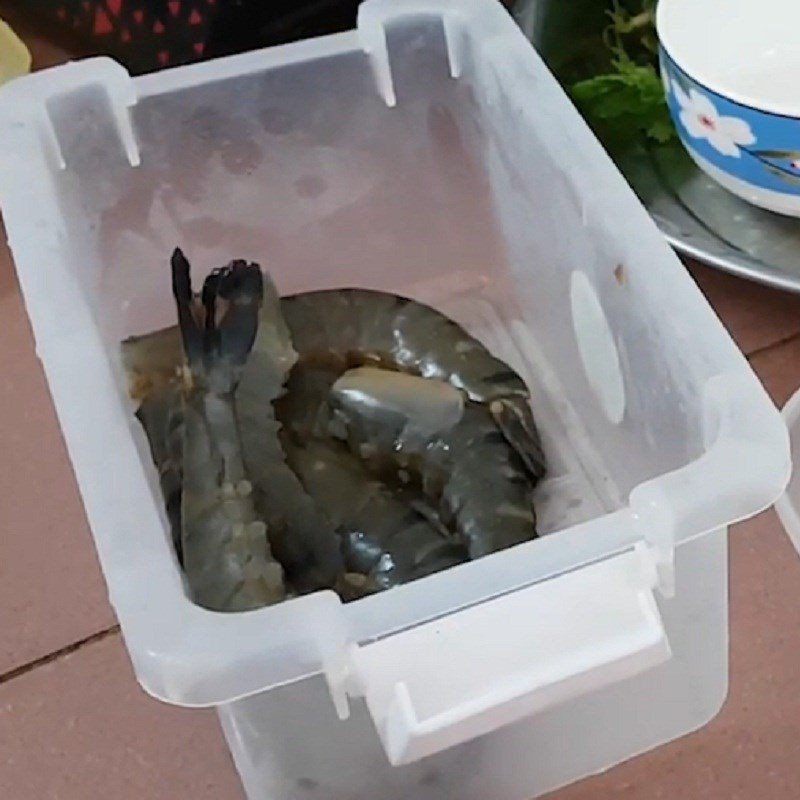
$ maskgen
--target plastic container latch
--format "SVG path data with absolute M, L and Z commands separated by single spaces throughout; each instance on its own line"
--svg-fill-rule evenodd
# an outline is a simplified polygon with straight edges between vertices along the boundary
M 351 646 L 341 662 L 330 664 L 326 676 L 340 717 L 347 716 L 347 697 L 363 695 L 391 764 L 409 763 L 653 667 L 670 657 L 671 652 L 652 590 L 657 580 L 657 569 L 649 547 L 641 545 L 623 553 L 462 610 L 368 644 Z

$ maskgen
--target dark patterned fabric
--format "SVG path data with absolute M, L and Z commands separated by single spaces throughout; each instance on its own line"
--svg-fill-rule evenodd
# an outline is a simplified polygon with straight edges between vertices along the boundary
M 167 67 L 349 29 L 355 25 L 359 0 L 17 0 L 16 6 L 27 22 L 45 34 L 79 49 L 82 55 L 107 54 L 120 61 L 134 74 Z

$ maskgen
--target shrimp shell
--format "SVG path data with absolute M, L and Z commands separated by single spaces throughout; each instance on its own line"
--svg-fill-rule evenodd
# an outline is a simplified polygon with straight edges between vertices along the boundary
M 285 426 L 282 439 L 288 462 L 310 494 L 340 535 L 346 571 L 367 576 L 361 594 L 391 587 L 466 561 L 468 557 L 465 547 L 454 539 L 438 521 L 435 512 L 427 507 L 419 491 L 400 485 L 390 487 L 369 474 L 362 461 L 341 444 L 328 438 L 321 440 L 312 437 L 325 433 L 328 417 L 327 396 L 337 373 L 329 368 L 299 363 L 290 376 L 287 395 L 278 403 L 279 415 Z
M 456 323 L 429 306 L 407 298 L 371 290 L 350 288 L 310 292 L 283 298 L 282 309 L 292 335 L 293 344 L 301 359 L 336 359 L 345 368 L 363 365 L 382 366 L 426 378 L 444 381 L 463 391 L 470 401 L 486 404 L 499 427 L 537 480 L 545 473 L 545 462 L 540 439 L 531 411 L 529 390 L 520 376 Z
M 536 534 L 532 496 L 534 481 L 522 459 L 506 440 L 489 411 L 480 404 L 467 401 L 457 419 L 451 414 L 457 399 L 443 395 L 437 383 L 416 376 L 387 373 L 374 367 L 348 371 L 332 385 L 329 402 L 333 413 L 328 429 L 332 435 L 345 440 L 353 452 L 359 454 L 376 474 L 412 474 L 417 477 L 428 500 L 435 505 L 440 519 L 466 544 L 472 559 L 534 538 Z
M 235 262 L 208 275 L 200 298 L 193 294 L 189 275 L 190 265 L 179 249 L 172 257 L 173 285 L 184 349 L 191 378 L 183 394 L 183 429 L 181 526 L 184 570 L 196 603 L 216 611 L 236 611 L 252 609 L 277 602 L 285 596 L 282 568 L 270 553 L 265 523 L 257 516 L 243 460 L 234 395 L 256 335 L 263 282 L 258 266 Z
M 276 420 L 273 403 L 285 392 L 284 385 L 297 357 L 281 312 L 278 294 L 269 276 L 265 274 L 263 300 L 256 339 L 236 392 L 236 404 L 245 466 L 254 488 L 254 500 L 256 508 L 267 524 L 272 550 L 287 572 L 287 576 L 297 591 L 305 592 L 332 587 L 343 568 L 338 537 L 287 463 L 279 438 L 281 424 Z
M 184 370 L 180 335 L 176 327 L 123 342 L 124 362 L 157 467 L 174 536 L 187 525 L 205 538 L 206 560 L 198 563 L 191 549 L 183 555 L 187 575 L 205 583 L 203 604 L 230 609 L 256 607 L 280 598 L 280 563 L 294 588 L 302 592 L 335 585 L 341 591 L 342 575 L 356 575 L 356 595 L 391 586 L 536 536 L 530 489 L 544 471 L 544 461 L 524 381 L 455 323 L 428 306 L 390 294 L 355 288 L 315 292 L 279 299 L 269 276 L 262 278 L 263 292 L 252 350 L 242 363 L 209 360 L 209 348 L 195 330 L 199 318 L 223 323 L 213 334 L 228 347 L 241 343 L 251 321 L 239 314 L 234 325 L 223 325 L 230 303 L 230 287 L 220 294 L 220 271 L 207 280 L 201 309 L 188 291 L 188 261 L 175 286 L 186 354 L 192 369 Z M 334 415 L 325 399 L 331 386 L 350 366 L 383 366 L 375 393 L 374 419 L 364 415 L 365 406 L 333 398 Z M 421 381 L 417 405 L 396 402 L 405 389 L 393 376 Z M 332 435 L 347 441 L 358 457 L 334 441 L 312 441 Z M 398 425 L 404 432 L 399 449 L 392 437 Z M 367 467 L 388 479 L 391 488 L 368 473 Z M 390 398 L 385 390 L 391 382 L 400 393 Z M 441 389 L 449 384 L 459 399 Z M 289 395 L 283 385 L 290 370 Z M 209 552 L 218 548 L 216 565 Z
M 255 339 L 235 391 L 236 419 L 244 468 L 252 493 L 252 501 L 259 517 L 266 523 L 271 551 L 283 566 L 293 587 L 300 593 L 333 586 L 343 567 L 338 538 L 288 465 L 278 438 L 281 424 L 275 420 L 273 402 L 283 394 L 286 378 L 297 357 L 281 313 L 277 291 L 268 275 L 264 273 L 262 295 Z M 147 433 L 153 457 L 160 474 L 162 489 L 179 558 L 182 550 L 180 533 L 181 519 L 182 460 L 180 443 L 184 425 L 184 417 L 178 389 L 183 358 L 179 328 L 173 327 L 141 337 L 135 337 L 123 343 L 123 362 L 128 375 L 131 396 L 141 398 L 137 414 Z
M 312 441 L 302 445 L 289 444 L 286 449 L 287 458 L 313 497 L 340 532 L 345 563 L 348 572 L 364 574 L 368 579 L 365 588 L 376 590 L 389 588 L 464 562 L 468 557 L 465 547 L 432 523 L 400 492 L 393 491 L 380 481 L 370 478 L 361 461 L 335 442 Z
M 179 563 L 183 564 L 181 532 L 181 502 L 183 479 L 182 469 L 183 455 L 183 413 L 180 387 L 176 380 L 146 394 L 136 412 L 136 416 L 147 434 L 152 457 L 159 474 L 159 480 L 174 544 Z

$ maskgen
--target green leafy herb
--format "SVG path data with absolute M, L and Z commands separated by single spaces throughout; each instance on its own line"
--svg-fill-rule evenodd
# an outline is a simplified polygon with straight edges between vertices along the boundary
M 650 65 L 642 66 L 627 61 L 617 64 L 617 71 L 611 74 L 597 76 L 574 84 L 572 88 L 572 96 L 579 109 L 604 139 L 614 134 L 615 138 L 628 138 L 641 133 L 660 143 L 666 143 L 674 137 L 675 133 L 665 100 L 662 82 L 654 68 Z
M 612 0 L 612 6 L 607 12 L 611 22 L 603 32 L 603 43 L 610 56 L 610 71 L 574 83 L 570 91 L 576 105 L 606 146 L 615 146 L 644 137 L 662 145 L 674 139 L 676 134 L 671 121 L 657 65 L 658 46 L 655 31 L 655 0 Z

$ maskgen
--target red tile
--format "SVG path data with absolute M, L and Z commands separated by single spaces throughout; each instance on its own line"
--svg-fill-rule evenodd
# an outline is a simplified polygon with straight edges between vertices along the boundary
M 782 407 L 792 395 L 800 386 L 800 337 L 758 353 L 750 358 L 750 363 L 763 382 L 777 404 Z
M 794 800 L 800 796 L 800 691 L 800 604 L 793 600 L 800 596 L 800 562 L 774 514 L 772 510 L 731 530 L 731 679 L 728 699 L 719 716 L 702 730 L 618 766 L 605 773 L 546 796 L 548 800 L 697 800 Z
M 0 424 L 0 487 L 0 632 L 0 674 L 88 636 L 114 623 L 77 487 L 40 364 L 35 355 L 34 345 L 19 289 L 0 226 L 0 313 L 3 341 L 0 351 L 0 409 L 4 410 Z
M 720 715 L 702 730 L 616 767 L 602 775 L 578 783 L 547 796 L 547 800 L 649 800 L 660 797 L 671 800 L 753 800 L 796 800 L 800 795 L 800 692 L 800 605 L 793 600 L 800 596 L 800 561 L 773 510 L 731 529 L 731 652 L 729 697 Z M 800 337 L 778 345 L 773 343 L 794 333 L 794 308 L 800 321 L 800 299 L 698 268 L 701 284 L 723 319 L 741 343 L 769 348 L 751 357 L 751 364 L 777 404 L 782 406 L 800 384 Z
M 698 265 L 691 265 L 691 271 L 702 290 L 742 350 L 748 354 L 800 333 L 800 295 L 780 291 L 738 278 L 718 270 Z
M 244 794 L 213 711 L 175 708 L 147 697 L 135 681 L 121 638 L 116 634 L 0 685 L 0 797 L 10 800 L 43 800 L 50 797 L 65 800 L 92 800 L 103 798 L 122 800 L 243 800 Z

